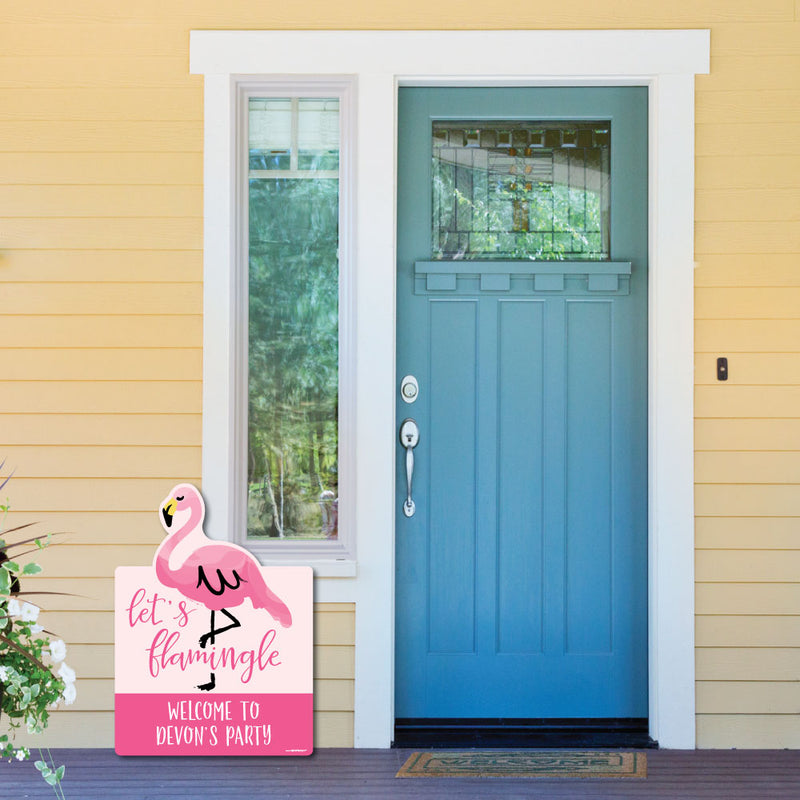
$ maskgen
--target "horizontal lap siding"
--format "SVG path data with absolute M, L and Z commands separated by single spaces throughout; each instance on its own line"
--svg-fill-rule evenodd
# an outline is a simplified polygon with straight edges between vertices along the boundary
M 785 25 L 725 25 L 712 30 L 712 75 L 697 79 L 696 316 L 696 611 L 698 745 L 708 747 L 800 747 L 800 535 L 800 271 L 797 267 L 800 242 L 800 27 L 795 17 Z M 728 357 L 729 381 L 716 381 L 716 358 Z
M 714 747 L 783 747 L 800 745 L 800 728 L 795 717 L 800 707 L 800 538 L 800 273 L 797 269 L 800 237 L 800 118 L 796 113 L 800 84 L 797 55 L 751 51 L 741 36 L 736 44 L 728 39 L 728 51 L 711 64 L 718 74 L 698 79 L 698 174 L 696 248 L 696 473 L 697 687 L 698 745 Z M 716 382 L 716 357 L 728 356 L 729 381 Z M 791 24 L 787 35 L 797 35 L 797 23 Z M 789 46 L 785 35 L 775 37 Z
M 109 746 L 112 740 L 110 622 L 113 568 L 120 564 L 148 564 L 161 534 L 152 505 L 179 479 L 199 480 L 202 406 L 202 78 L 187 74 L 189 29 L 303 28 L 712 28 L 712 75 L 697 78 L 696 385 L 698 743 L 702 746 L 800 746 L 800 730 L 794 717 L 800 668 L 796 621 L 800 616 L 798 565 L 800 454 L 800 33 L 796 0 L 678 0 L 669 4 L 618 0 L 491 9 L 475 2 L 409 0 L 402 7 L 354 2 L 254 6 L 250 0 L 145 0 L 131 5 L 90 0 L 45 0 L 7 9 L 0 66 L 0 277 L 4 299 L 0 325 L 4 372 L 0 375 L 0 452 L 18 471 L 7 489 L 16 520 L 39 520 L 46 529 L 69 531 L 62 545 L 43 555 L 43 587 L 87 596 L 49 603 L 54 623 L 67 632 L 80 683 L 78 705 L 53 717 L 52 741 Z M 317 695 L 317 745 L 350 745 L 353 740 L 353 607 L 317 607 Z M 715 382 L 715 359 L 729 357 L 730 381 Z M 84 641 L 87 619 L 97 622 L 92 641 Z
M 202 79 L 186 75 L 186 34 L 152 25 L 99 29 L 91 18 L 103 3 L 91 3 L 56 21 L 25 13 L 4 23 L 4 45 L 0 65 L 0 279 L 4 299 L 0 335 L 4 347 L 0 413 L 2 453 L 17 472 L 7 488 L 14 522 L 39 521 L 37 529 L 68 532 L 38 558 L 47 576 L 33 586 L 75 595 L 42 597 L 45 625 L 68 641 L 68 659 L 78 673 L 78 699 L 72 708 L 54 713 L 47 736 L 49 744 L 109 746 L 113 743 L 113 569 L 120 564 L 149 564 L 160 535 L 155 505 L 179 479 L 200 483 L 202 386 Z M 321 714 L 341 712 L 329 695 Z

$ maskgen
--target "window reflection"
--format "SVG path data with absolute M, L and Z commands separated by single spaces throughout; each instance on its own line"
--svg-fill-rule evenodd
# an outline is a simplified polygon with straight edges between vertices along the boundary
M 433 197 L 432 246 L 434 258 L 457 259 L 604 260 L 610 257 L 609 238 L 610 180 L 609 122 L 448 122 L 433 123 Z
M 338 537 L 338 321 L 339 99 L 313 98 L 251 98 L 249 102 L 249 371 L 248 466 L 248 539 L 334 539 Z

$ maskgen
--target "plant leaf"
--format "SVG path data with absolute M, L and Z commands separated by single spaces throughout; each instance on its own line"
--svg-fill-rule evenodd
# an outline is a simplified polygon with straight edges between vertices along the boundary
M 40 524 L 37 522 L 29 522 L 31 523 L 26 523 L 22 525 L 16 526 L 12 528 L 6 529 L 1 533 L 5 534 L 14 532 L 33 526 L 31 525 Z
M 0 489 L 2 489 L 10 480 L 13 475 L 15 470 L 11 470 L 13 471 L 0 483 Z M 5 460 L 4 459 L 1 465 L 0 463 L 0 469 L 5 464 Z
M 22 570 L 21 575 L 33 575 L 38 574 L 42 572 L 42 568 L 37 564 L 32 562 L 25 565 Z
M 35 543 L 49 538 L 52 534 L 41 534 L 38 536 L 29 538 L 15 542 L 12 542 L 7 545 L 8 548 L 17 547 L 27 544 Z M 40 549 L 46 546 L 46 543 L 40 546 Z
M 28 652 L 6 636 L 0 634 L 0 642 L 5 644 L 18 652 L 45 671 L 49 671 L 47 667 L 40 661 L 34 657 Z
M 47 768 L 47 766 L 45 762 L 41 760 L 37 760 L 37 761 L 33 763 L 37 770 L 42 771 Z
M 40 548 L 36 549 L 30 549 L 26 551 L 24 551 L 20 553 L 15 553 L 14 557 L 19 559 L 28 554 L 37 552 L 42 549 Z
M 62 780 L 65 772 L 65 767 L 66 766 L 62 765 L 57 768 L 57 769 L 55 773 L 57 780 L 60 781 Z

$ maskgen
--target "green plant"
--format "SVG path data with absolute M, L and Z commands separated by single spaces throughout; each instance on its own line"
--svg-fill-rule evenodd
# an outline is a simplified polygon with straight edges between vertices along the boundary
M 39 753 L 41 758 L 35 762 L 36 769 L 41 773 L 42 777 L 48 785 L 52 786 L 57 797 L 64 799 L 64 793 L 60 783 L 66 768 L 62 765 L 56 768 L 49 750 L 47 751 L 49 760 L 49 764 L 44 760 L 44 756 L 40 748 Z
M 40 734 L 47 726 L 50 712 L 60 701 L 70 705 L 75 700 L 75 672 L 64 662 L 66 647 L 63 641 L 56 639 L 38 623 L 39 607 L 20 598 L 30 595 L 51 593 L 21 591 L 20 578 L 40 573 L 42 568 L 30 560 L 22 566 L 18 560 L 49 545 L 51 535 L 30 537 L 20 532 L 32 524 L 5 529 L 0 525 L 0 721 L 5 714 L 4 726 L 8 731 L 0 734 L 0 758 L 23 761 L 31 755 L 27 747 L 15 747 L 14 741 L 16 733 L 23 725 L 29 734 Z M 54 765 L 50 766 L 43 760 L 36 762 L 36 766 L 58 797 L 64 797 L 60 782 L 65 769 Z M 4 522 L 9 506 L 0 504 L 0 524 Z M 1 490 L 10 478 L 5 478 L 0 485 Z

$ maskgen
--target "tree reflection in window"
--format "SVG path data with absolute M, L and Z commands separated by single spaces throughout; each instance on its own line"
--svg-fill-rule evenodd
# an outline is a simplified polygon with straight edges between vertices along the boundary
M 479 122 L 435 122 L 433 128 L 433 198 L 432 249 L 434 259 L 604 260 L 609 258 L 610 158 L 610 126 L 608 122 L 556 122 L 536 123 L 483 121 Z
M 331 539 L 338 537 L 338 229 L 339 203 L 338 99 L 254 98 L 250 99 L 249 184 L 249 311 L 248 538 Z

